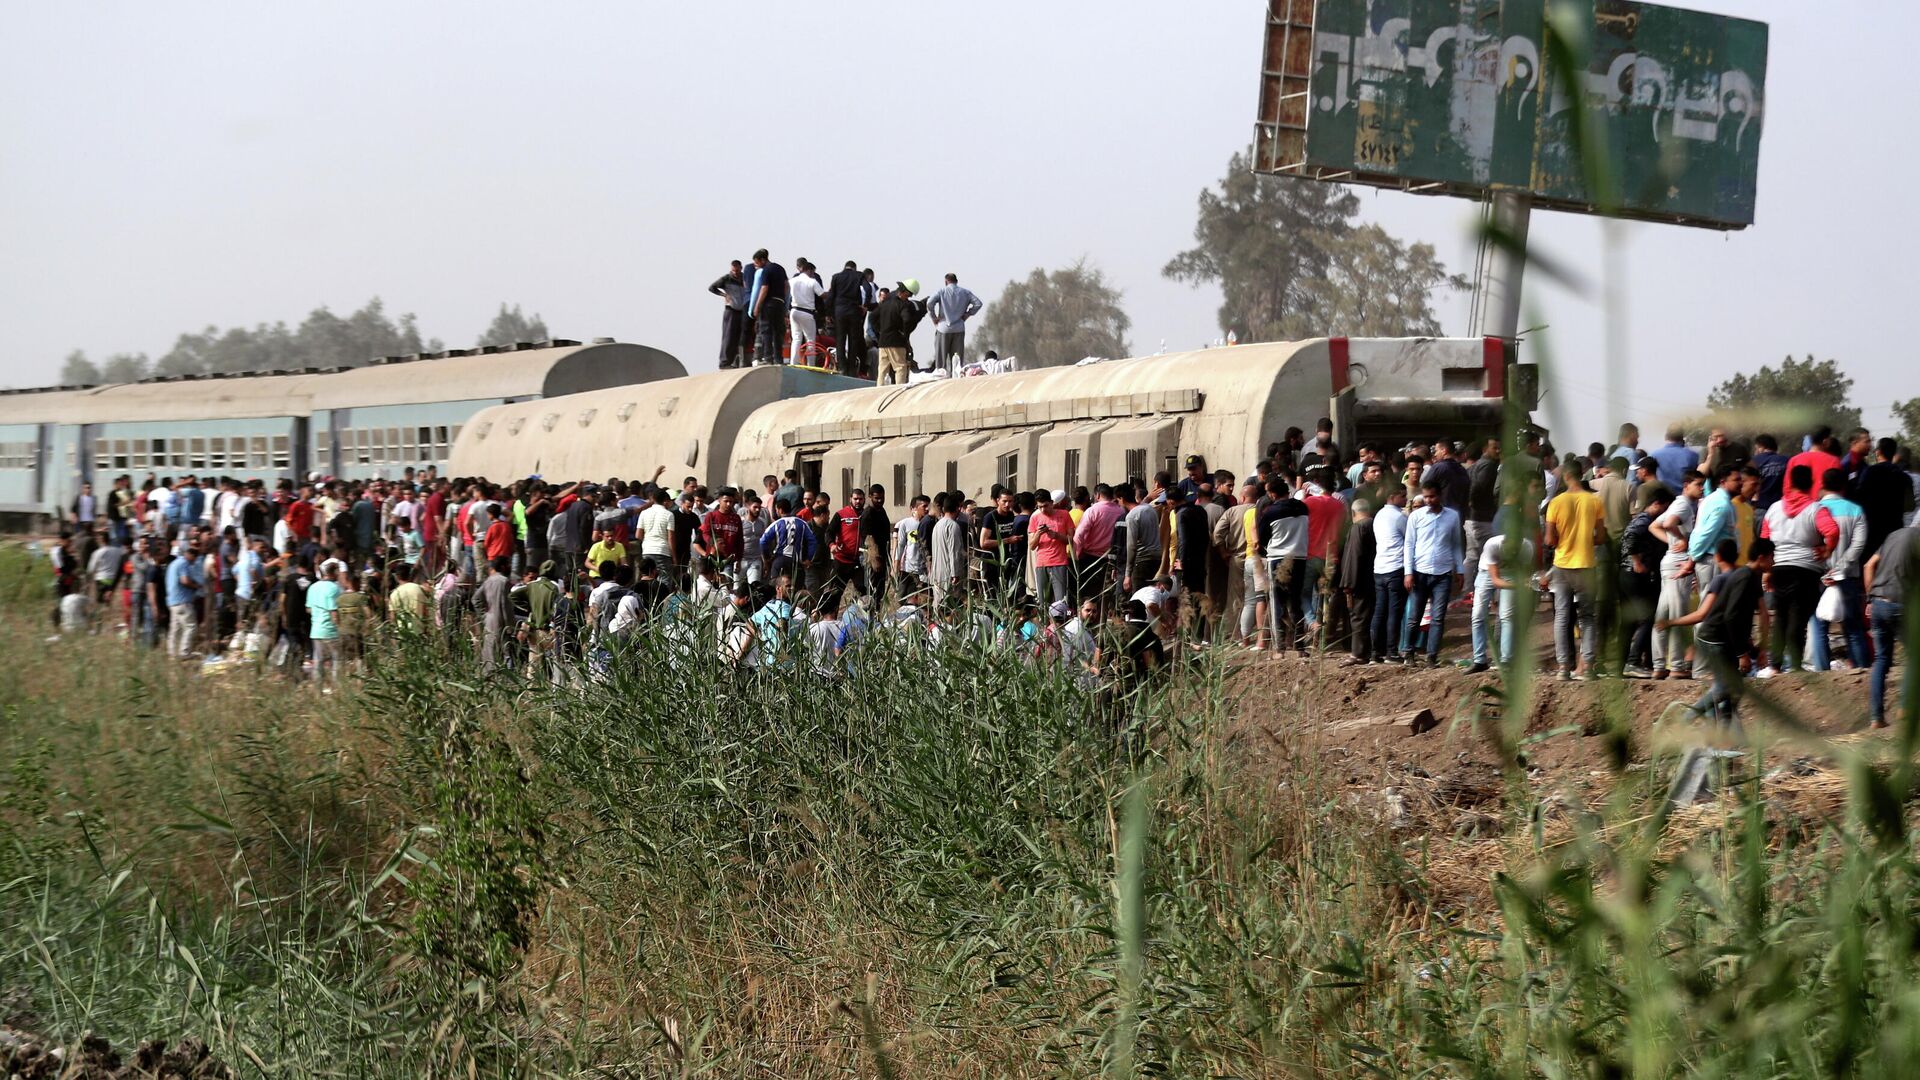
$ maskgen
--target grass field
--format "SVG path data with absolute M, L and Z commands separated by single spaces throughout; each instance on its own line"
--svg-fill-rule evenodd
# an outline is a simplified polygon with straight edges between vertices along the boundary
M 197 1034 L 242 1075 L 869 1076 L 1903 1076 L 1920 1050 L 1920 874 L 1911 834 L 1913 716 L 1891 741 L 1817 747 L 1847 778 L 1844 814 L 1799 822 L 1736 779 L 1705 827 L 1676 843 L 1657 807 L 1672 760 L 1617 772 L 1602 798 L 1551 825 L 1524 777 L 1525 730 L 1483 732 L 1511 750 L 1501 858 L 1487 860 L 1491 909 L 1434 903 L 1427 873 L 1453 840 L 1395 832 L 1343 800 L 1307 739 L 1288 744 L 1288 779 L 1254 778 L 1223 734 L 1250 704 L 1244 678 L 1209 656 L 1137 703 L 1138 735 L 1117 740 L 1064 678 L 999 657 L 875 646 L 854 679 L 777 691 L 736 685 L 705 661 L 646 645 L 605 684 L 565 690 L 474 676 L 472 662 L 420 642 L 388 642 L 356 691 L 322 699 L 245 671 L 205 679 L 112 637 L 46 642 L 46 601 L 13 550 L 0 553 L 0 764 L 0 995 L 16 1022 L 65 1039 L 93 1029 L 119 1042 Z M 1753 730 L 1758 775 L 1793 718 L 1774 714 Z M 1278 699 L 1257 704 L 1307 731 L 1311 706 Z

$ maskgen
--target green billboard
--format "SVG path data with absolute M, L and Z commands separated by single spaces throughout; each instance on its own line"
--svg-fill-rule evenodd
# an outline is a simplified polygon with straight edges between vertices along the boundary
M 1480 198 L 1501 190 L 1530 194 L 1538 206 L 1724 229 L 1753 223 L 1768 37 L 1765 23 L 1626 0 L 1270 0 L 1254 158 L 1256 171 Z M 1594 190 L 1584 155 L 1604 161 L 1612 198 Z M 1561 37 L 1549 41 L 1549 11 Z

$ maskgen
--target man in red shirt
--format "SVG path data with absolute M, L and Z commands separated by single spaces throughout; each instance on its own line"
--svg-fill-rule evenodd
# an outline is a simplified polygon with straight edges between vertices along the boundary
M 285 515 L 289 530 L 296 541 L 296 551 L 312 540 L 315 510 L 312 500 L 313 489 L 311 484 L 303 484 L 300 489 L 300 496 L 286 508 Z
M 494 502 L 490 509 L 491 522 L 486 529 L 483 540 L 484 553 L 488 562 L 501 557 L 511 559 L 514 550 L 515 530 L 509 518 L 506 517 L 500 504 Z
M 859 595 L 865 595 L 865 584 L 859 570 L 859 557 L 861 549 L 861 518 L 865 508 L 865 493 L 856 486 L 849 495 L 849 503 L 834 514 L 829 527 L 829 550 L 832 560 L 832 581 L 828 584 L 826 602 L 837 603 L 849 582 Z
M 714 562 L 723 572 L 736 573 L 743 549 L 741 520 L 735 508 L 735 491 L 731 488 L 725 488 L 720 493 L 715 507 L 702 516 L 699 531 L 700 554 L 704 559 Z
M 1070 600 L 1072 595 L 1069 544 L 1075 530 L 1070 511 L 1056 502 L 1052 493 L 1043 489 L 1035 492 L 1036 508 L 1028 519 L 1028 546 L 1034 565 L 1039 610 L 1048 610 L 1053 601 Z
M 1837 438 L 1826 433 L 1813 439 L 1811 447 L 1789 459 L 1787 469 L 1789 475 L 1795 467 L 1803 465 L 1808 467 L 1817 484 L 1828 470 L 1843 468 L 1840 456 L 1842 448 Z
M 1306 614 L 1310 633 L 1316 631 L 1320 624 L 1321 601 L 1324 596 L 1330 598 L 1332 590 L 1328 586 L 1330 567 L 1336 567 L 1341 540 L 1341 530 L 1347 515 L 1347 503 L 1332 493 L 1333 477 L 1329 469 L 1315 469 L 1310 475 L 1308 493 L 1304 500 L 1308 510 L 1308 541 Z

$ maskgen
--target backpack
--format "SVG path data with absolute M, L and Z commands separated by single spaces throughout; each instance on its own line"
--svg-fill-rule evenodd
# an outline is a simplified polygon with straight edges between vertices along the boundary
M 596 612 L 594 630 L 598 636 L 608 635 L 614 617 L 622 601 L 631 594 L 631 590 L 621 587 L 615 587 L 606 594 Z

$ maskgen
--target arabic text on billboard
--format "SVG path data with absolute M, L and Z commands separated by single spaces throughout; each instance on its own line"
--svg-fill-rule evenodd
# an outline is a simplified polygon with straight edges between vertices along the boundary
M 1476 198 L 1500 189 L 1530 193 L 1541 206 L 1589 212 L 1597 209 L 1574 139 L 1575 108 L 1546 46 L 1548 6 L 1567 7 L 1588 38 L 1571 46 L 1586 62 L 1574 81 L 1600 125 L 1619 215 L 1718 228 L 1739 228 L 1753 222 L 1768 36 L 1765 23 L 1624 0 L 1271 0 L 1255 169 Z

